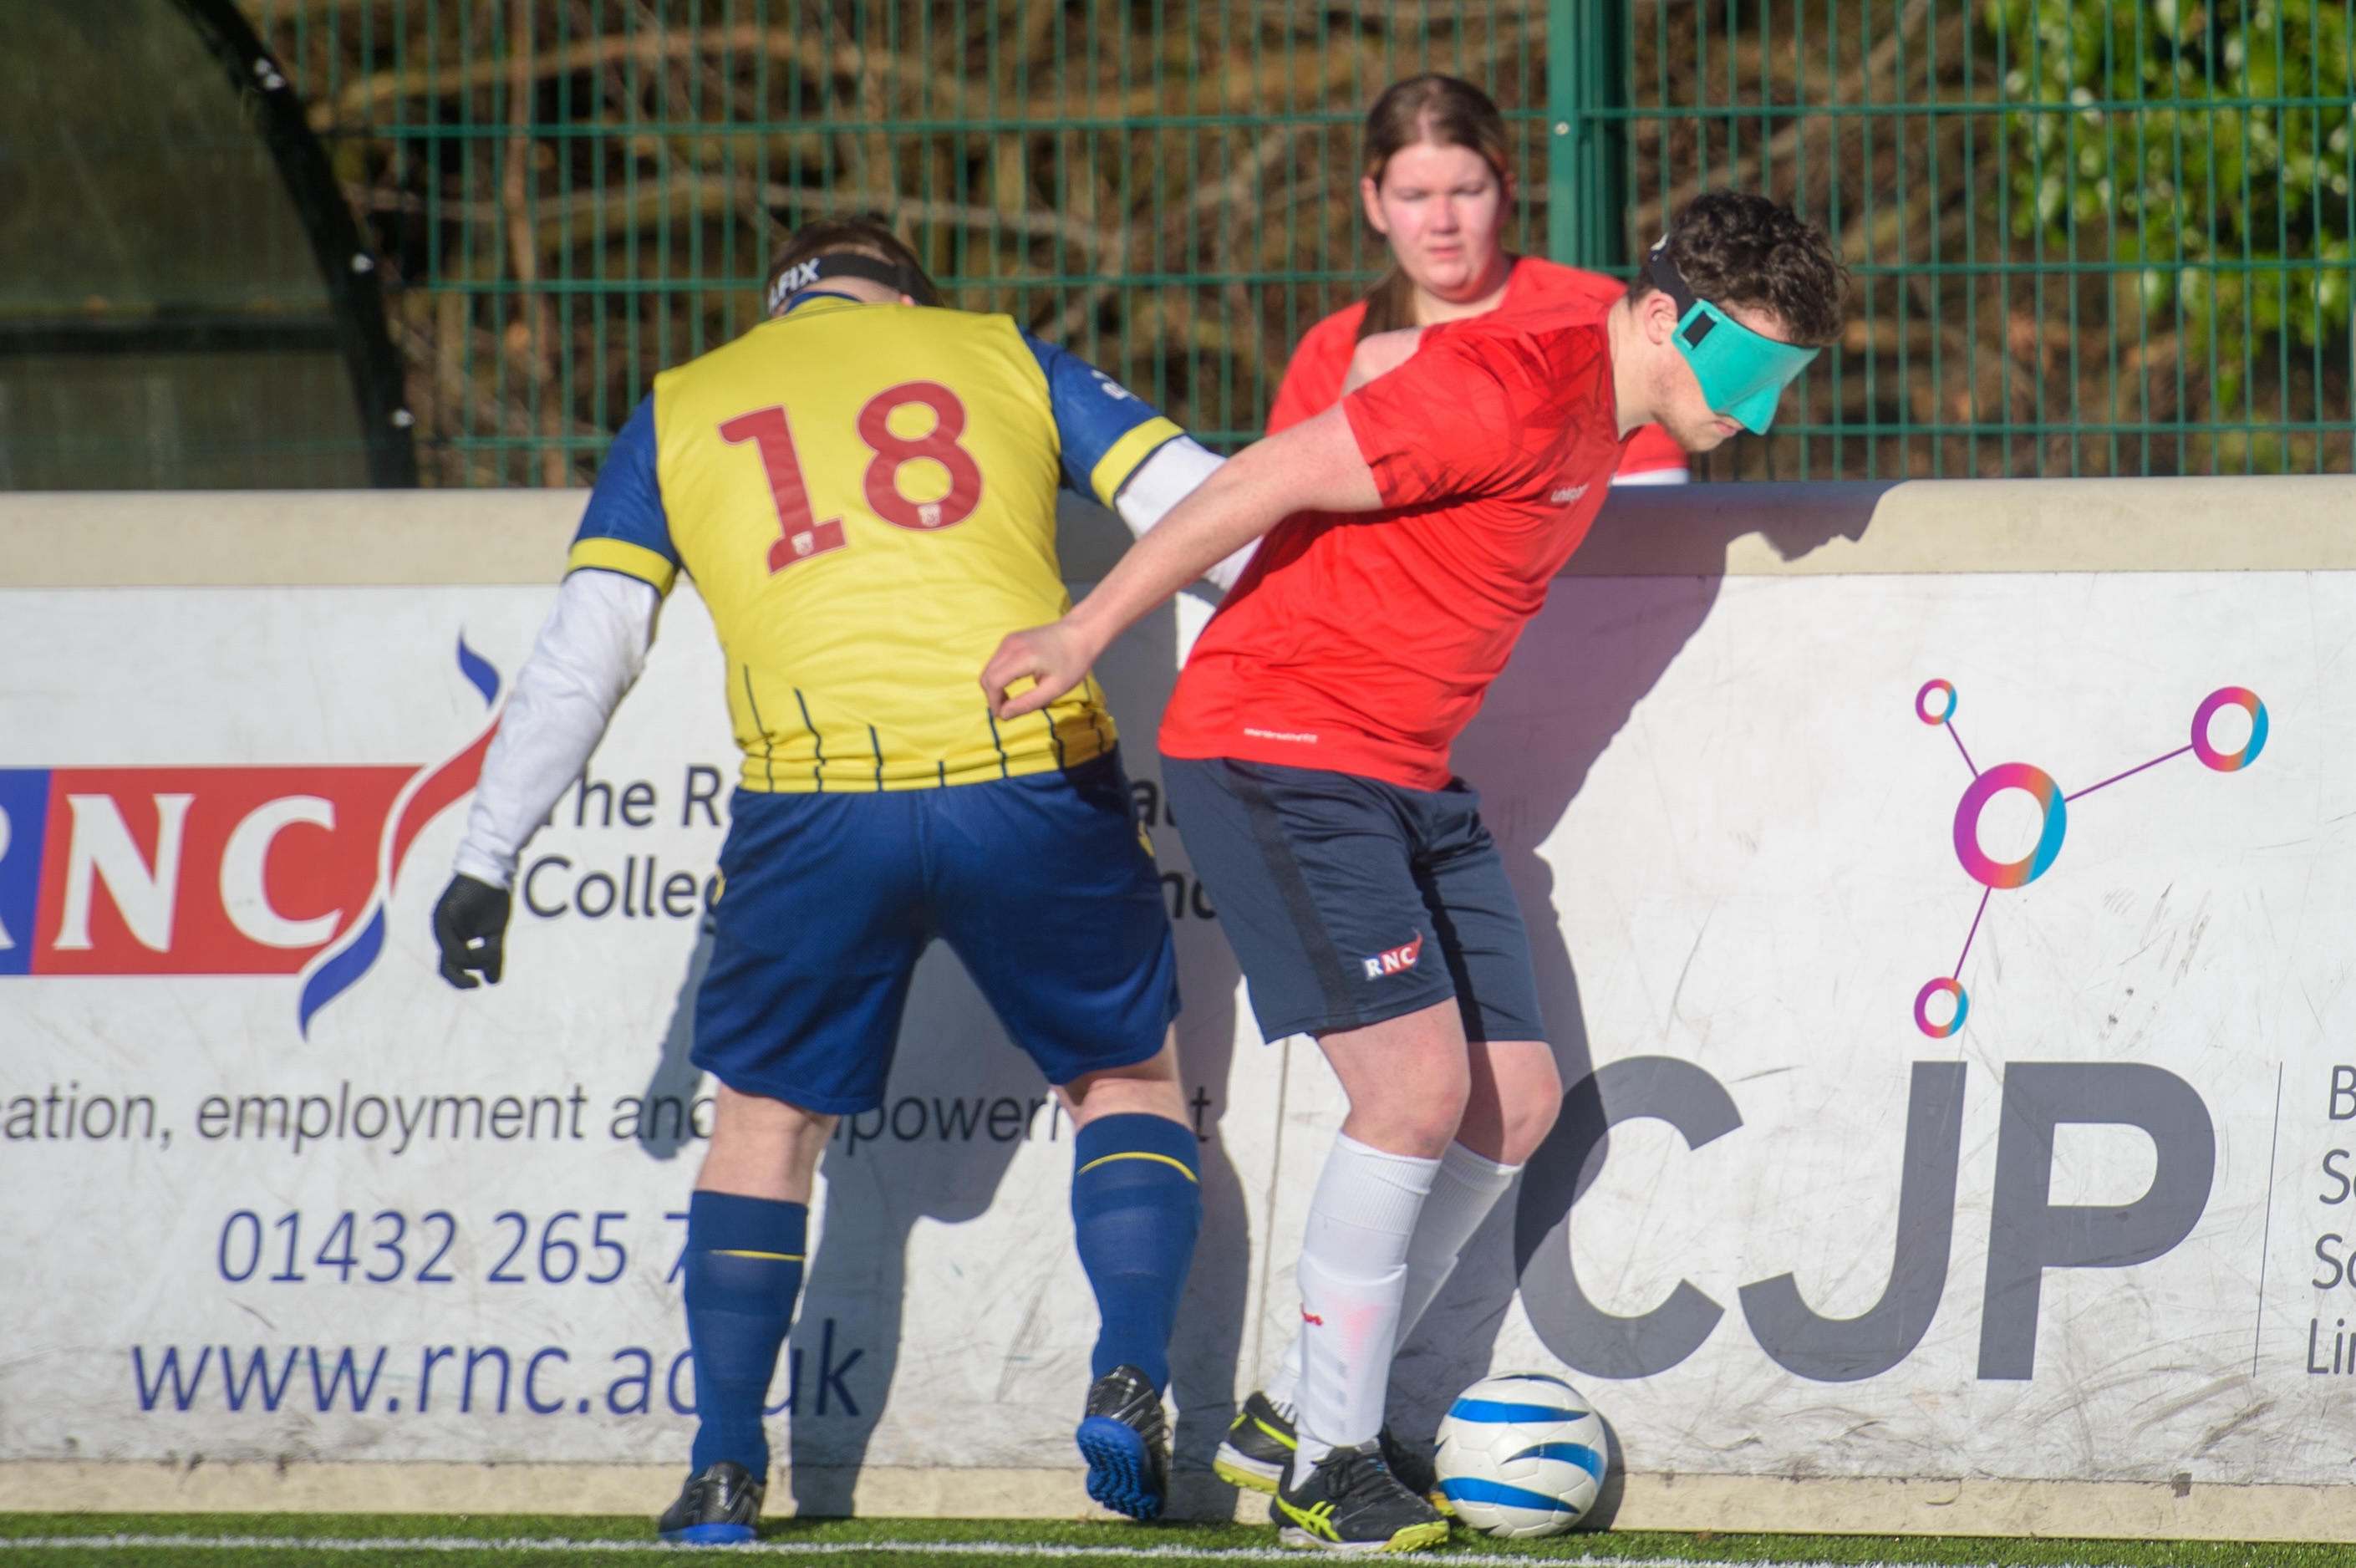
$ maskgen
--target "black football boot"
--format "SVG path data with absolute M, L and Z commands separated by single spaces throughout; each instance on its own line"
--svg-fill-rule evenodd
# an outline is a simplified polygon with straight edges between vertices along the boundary
M 1297 1425 L 1260 1391 L 1255 1391 L 1243 1404 L 1215 1455 L 1213 1470 L 1222 1480 L 1239 1487 L 1274 1496 L 1297 1448 Z
M 666 1542 L 689 1545 L 735 1545 L 755 1540 L 765 1488 L 745 1468 L 731 1460 L 716 1461 L 688 1479 L 678 1499 L 661 1516 L 658 1525 L 659 1538 Z
M 1096 1380 L 1088 1391 L 1085 1415 L 1076 1433 L 1076 1441 L 1087 1464 L 1087 1491 L 1093 1499 L 1111 1510 L 1137 1520 L 1153 1520 L 1161 1515 L 1168 1495 L 1169 1435 L 1161 1396 L 1141 1369 L 1123 1363 Z
M 1404 1487 L 1428 1500 L 1437 1510 L 1451 1519 L 1455 1517 L 1455 1508 L 1441 1490 L 1433 1463 L 1421 1451 L 1399 1441 L 1387 1424 L 1379 1434 L 1380 1452 L 1387 1466 Z

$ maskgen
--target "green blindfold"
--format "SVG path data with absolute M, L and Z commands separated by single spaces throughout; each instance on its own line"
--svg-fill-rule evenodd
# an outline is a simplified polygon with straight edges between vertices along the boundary
M 1744 327 L 1713 303 L 1697 297 L 1665 254 L 1665 239 L 1650 253 L 1643 271 L 1675 304 L 1680 313 L 1674 338 L 1676 347 L 1694 371 L 1709 407 L 1758 435 L 1770 428 L 1783 388 L 1819 354 L 1819 349 L 1780 342 Z

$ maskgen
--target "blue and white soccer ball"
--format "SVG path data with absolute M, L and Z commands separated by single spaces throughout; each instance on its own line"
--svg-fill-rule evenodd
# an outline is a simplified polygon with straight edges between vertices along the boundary
M 1440 1424 L 1434 1464 L 1440 1487 L 1466 1525 L 1501 1540 L 1523 1540 L 1550 1535 L 1570 1528 L 1594 1505 L 1605 1471 L 1607 1445 L 1604 1424 L 1583 1396 L 1561 1379 L 1539 1374 L 1512 1374 L 1486 1379 L 1462 1391 Z

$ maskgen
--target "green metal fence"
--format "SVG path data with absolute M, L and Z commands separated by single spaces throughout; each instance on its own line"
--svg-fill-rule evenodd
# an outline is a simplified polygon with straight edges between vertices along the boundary
M 1522 246 L 1612 271 L 1695 190 L 1730 182 L 1792 199 L 1835 231 L 1858 276 L 1852 325 L 1765 440 L 1744 440 L 1699 466 L 1708 478 L 2350 469 L 2356 37 L 2346 1 L 1752 0 L 244 0 L 295 81 L 383 262 L 428 483 L 580 483 L 651 375 L 751 326 L 766 256 L 782 232 L 815 213 L 879 208 L 902 223 L 958 305 L 1008 311 L 1136 385 L 1214 442 L 1250 439 L 1298 334 L 1375 278 L 1383 256 L 1355 213 L 1357 124 L 1373 94 L 1402 73 L 1444 69 L 1487 87 L 1517 130 Z

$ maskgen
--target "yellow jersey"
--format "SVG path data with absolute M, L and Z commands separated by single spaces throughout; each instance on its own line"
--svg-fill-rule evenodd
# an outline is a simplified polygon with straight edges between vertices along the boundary
M 1116 732 L 1094 678 L 1042 712 L 1000 724 L 987 710 L 978 674 L 1005 634 L 1056 619 L 1070 607 L 1055 548 L 1058 482 L 1110 505 L 1131 474 L 1179 428 L 1111 379 L 997 315 L 863 302 L 815 291 L 730 344 L 661 375 L 616 440 L 572 550 L 568 568 L 620 571 L 667 593 L 681 570 L 692 577 L 712 615 L 728 665 L 728 700 L 746 789 L 757 791 L 873 790 L 946 786 L 1074 766 L 1110 750 Z

